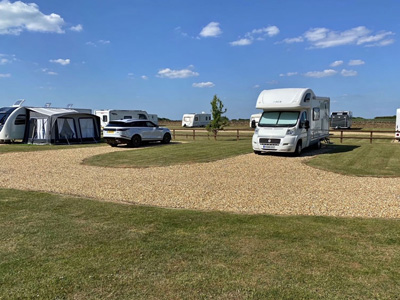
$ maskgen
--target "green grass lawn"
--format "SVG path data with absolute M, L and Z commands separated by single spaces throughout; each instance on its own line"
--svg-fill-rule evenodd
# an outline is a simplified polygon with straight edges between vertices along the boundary
M 336 144 L 328 145 L 329 152 L 318 155 L 306 162 L 310 166 L 330 171 L 348 175 L 359 176 L 400 177 L 400 143 L 391 143 L 386 140 L 375 141 L 371 144 L 366 140 L 357 140 L 347 140 L 342 144 L 338 143 L 338 140 L 334 140 Z
M 319 217 L 280 217 L 260 215 L 239 215 L 216 212 L 198 212 L 182 210 L 172 210 L 99 202 L 91 200 L 39 193 L 0 189 L 0 299 L 396 299 L 400 293 L 400 220 L 354 219 Z
M 140 167 L 163 166 L 193 163 L 210 162 L 229 157 L 252 152 L 251 140 L 247 140 L 231 141 L 227 140 L 223 141 L 205 140 L 201 140 L 179 143 L 174 142 L 168 145 L 152 144 L 148 147 L 142 147 L 142 149 L 133 149 L 130 151 L 121 151 L 90 157 L 83 163 L 97 166 L 118 167 Z

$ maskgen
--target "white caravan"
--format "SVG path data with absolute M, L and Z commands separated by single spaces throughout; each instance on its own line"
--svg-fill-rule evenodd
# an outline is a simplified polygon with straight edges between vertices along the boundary
M 330 126 L 337 129 L 342 128 L 348 129 L 351 127 L 352 123 L 352 112 L 350 111 L 339 111 L 335 112 L 332 112 L 331 117 L 331 124 Z
M 117 110 L 109 109 L 107 110 L 96 110 L 95 109 L 94 114 L 100 117 L 101 126 L 102 128 L 106 126 L 109 122 L 114 120 L 129 119 L 149 119 L 149 116 L 146 111 L 140 110 Z
M 0 108 L 0 143 L 8 143 L 12 142 L 16 140 L 22 140 L 24 137 L 25 130 L 27 119 L 27 114 L 26 107 L 22 106 L 23 100 L 19 100 L 13 105 L 9 107 L 4 107 Z
M 397 108 L 396 115 L 396 130 L 395 137 L 399 142 L 400 140 L 400 107 L 398 110 Z
M 253 119 L 255 122 L 255 126 L 257 126 L 260 118 L 262 114 L 263 113 L 260 113 L 256 114 L 252 114 L 250 118 L 250 127 L 253 127 Z
M 265 90 L 260 93 L 256 103 L 256 108 L 264 110 L 257 126 L 253 123 L 255 130 L 252 140 L 252 146 L 255 154 L 260 154 L 263 152 L 287 152 L 299 155 L 304 148 L 314 145 L 319 148 L 323 140 L 329 137 L 329 120 L 330 98 L 326 97 L 317 97 L 311 89 L 305 88 L 289 88 L 285 89 L 279 89 Z
M 188 114 L 184 114 L 182 118 L 182 127 L 204 127 L 208 125 L 211 121 L 211 114 L 208 114 L 204 112 L 200 113 L 202 114 L 192 113 Z

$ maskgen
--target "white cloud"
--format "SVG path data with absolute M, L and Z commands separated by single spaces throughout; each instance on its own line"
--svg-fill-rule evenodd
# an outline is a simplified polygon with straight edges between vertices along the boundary
M 71 32 L 72 31 L 79 32 L 83 31 L 83 26 L 80 24 L 78 24 L 78 25 L 70 27 Z
M 357 76 L 358 73 L 356 72 L 358 71 L 350 70 L 343 69 L 341 72 L 341 75 L 345 77 L 356 76 Z
M 46 68 L 43 68 L 42 71 L 43 72 L 49 75 L 54 75 L 52 76 L 57 75 L 59 74 Z
M 62 27 L 65 23 L 62 17 L 57 14 L 52 13 L 48 15 L 43 14 L 39 9 L 38 5 L 34 3 L 29 3 L 27 4 L 21 1 L 16 1 L 12 3 L 8 0 L 2 0 L 0 3 L 0 34 L 5 34 L 18 35 L 25 30 L 27 31 L 40 32 L 47 32 L 64 33 Z
M 144 75 L 143 75 L 140 77 L 144 80 L 148 80 L 148 76 Z
M 218 22 L 211 22 L 203 28 L 200 33 L 200 36 L 203 37 L 217 37 L 222 34 L 222 30 L 220 29 L 219 24 Z
M 304 76 L 309 77 L 317 78 L 321 78 L 336 75 L 337 73 L 338 72 L 332 69 L 326 69 L 328 70 L 320 71 L 311 71 L 304 74 Z
M 279 28 L 276 26 L 269 26 L 262 28 L 258 29 L 254 29 L 251 31 L 246 33 L 244 38 L 239 38 L 238 40 L 231 42 L 230 43 L 231 46 L 246 46 L 252 44 L 254 40 L 256 40 L 260 41 L 265 40 L 266 37 L 272 37 L 276 35 L 280 32 Z
M 249 45 L 253 43 L 253 40 L 251 40 L 247 38 L 244 38 L 231 42 L 230 43 L 231 46 L 244 46 Z
M 70 59 L 56 59 L 54 60 L 50 60 L 51 63 L 56 63 L 64 66 L 70 64 Z
M 193 83 L 192 85 L 193 87 L 202 88 L 207 88 L 214 87 L 215 85 L 214 83 L 210 82 L 201 82 L 197 83 Z
M 293 38 L 287 38 L 281 42 L 290 43 L 306 41 L 310 43 L 312 48 L 327 48 L 348 45 L 362 45 L 367 47 L 378 46 L 386 46 L 392 44 L 395 40 L 387 38 L 395 34 L 390 31 L 381 31 L 375 34 L 369 29 L 364 26 L 359 26 L 345 31 L 335 31 L 325 28 L 313 28 L 305 32 L 301 37 Z
M 365 62 L 361 60 L 350 60 L 348 64 L 350 66 L 354 66 L 361 65 L 365 64 Z
M 176 79 L 179 78 L 185 78 L 199 76 L 199 73 L 193 71 L 189 69 L 175 70 L 173 70 L 169 68 L 166 68 L 159 71 L 157 77 L 164 78 Z
M 93 47 L 97 47 L 99 45 L 107 45 L 111 43 L 111 41 L 107 40 L 99 40 L 94 42 L 92 41 L 86 42 L 86 45 L 93 46 Z
M 282 77 L 289 77 L 293 76 L 298 75 L 298 72 L 286 72 L 288 73 L 284 74 L 283 73 L 278 76 Z
M 342 65 L 344 62 L 341 60 L 336 60 L 338 61 L 335 61 L 329 65 L 332 67 L 336 67 Z
M 0 73 L 0 78 L 7 78 L 11 77 L 11 74 L 7 73 L 8 74 L 4 74 Z

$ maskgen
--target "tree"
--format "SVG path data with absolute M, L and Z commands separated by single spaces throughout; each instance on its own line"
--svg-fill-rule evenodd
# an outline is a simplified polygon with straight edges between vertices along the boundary
M 206 127 L 207 130 L 214 133 L 215 134 L 220 130 L 221 130 L 226 126 L 228 125 L 228 117 L 222 116 L 225 112 L 226 114 L 227 109 L 224 109 L 224 106 L 222 102 L 217 96 L 218 95 L 214 95 L 213 99 L 211 102 L 211 107 L 212 119 L 211 121 Z

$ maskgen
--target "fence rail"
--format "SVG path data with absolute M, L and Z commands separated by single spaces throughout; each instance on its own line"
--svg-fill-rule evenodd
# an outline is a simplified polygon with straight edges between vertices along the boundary
M 218 140 L 216 139 L 229 138 L 233 138 L 237 140 L 242 139 L 251 138 L 255 129 L 227 129 L 221 130 L 216 133 L 209 132 L 204 129 L 191 129 L 183 128 L 181 129 L 172 129 L 172 134 L 174 141 L 178 137 L 183 137 L 187 139 L 191 139 L 196 140 L 196 138 L 204 138 Z M 373 140 L 393 140 L 396 133 L 399 133 L 399 131 L 371 131 L 349 130 L 331 130 L 329 137 L 331 139 L 339 139 L 342 144 L 344 139 L 369 139 L 371 144 Z

